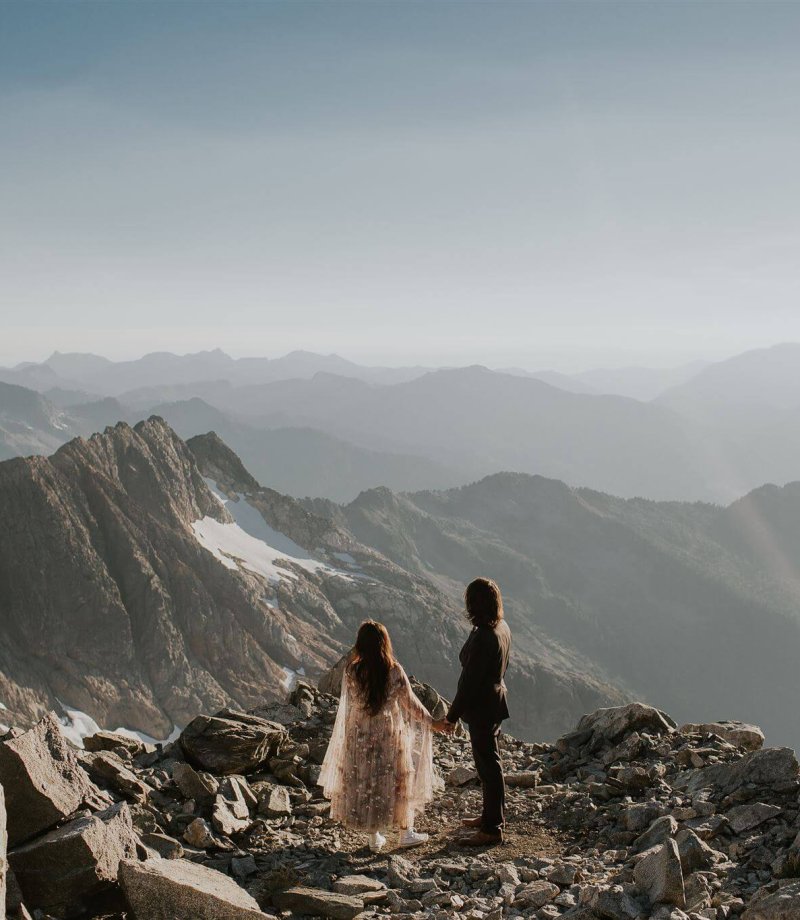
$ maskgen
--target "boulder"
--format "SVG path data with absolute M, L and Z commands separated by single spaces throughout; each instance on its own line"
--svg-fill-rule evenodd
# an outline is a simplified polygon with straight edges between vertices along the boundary
M 349 895 L 357 895 L 372 892 L 380 892 L 386 890 L 386 886 L 383 882 L 364 875 L 351 875 L 344 876 L 335 881 L 333 885 L 334 890 L 338 893 Z
M 103 750 L 98 752 L 85 755 L 83 761 L 89 774 L 95 781 L 107 784 L 124 797 L 133 802 L 144 802 L 152 790 L 148 784 L 138 778 L 134 772 L 128 768 L 119 756 L 111 750 Z
M 276 752 L 287 737 L 286 730 L 278 724 L 250 715 L 226 709 L 212 717 L 198 716 L 187 725 L 180 736 L 180 745 L 187 759 L 195 765 L 216 774 L 250 773 Z
M 143 843 L 163 858 L 170 859 L 178 859 L 184 857 L 184 850 L 180 842 L 169 836 L 159 832 L 145 832 L 141 838 Z
M 639 890 L 646 894 L 651 903 L 665 902 L 683 908 L 686 904 L 682 871 L 678 847 L 674 839 L 669 838 L 656 849 L 636 864 L 634 871 L 634 880 Z
M 51 828 L 74 813 L 85 803 L 99 804 L 99 796 L 89 777 L 80 765 L 72 748 L 68 745 L 54 716 L 49 713 L 33 728 L 17 737 L 0 743 L 0 784 L 5 788 L 9 843 L 12 847 Z
M 143 752 L 149 748 L 153 749 L 153 745 L 147 745 L 139 739 L 125 735 L 107 731 L 100 731 L 83 739 L 85 750 L 89 752 L 110 751 L 125 751 L 133 756 Z
M 184 762 L 176 762 L 172 770 L 172 778 L 185 798 L 201 802 L 212 799 L 217 793 L 219 789 L 219 783 L 211 774 L 203 772 L 198 773 L 192 766 Z
M 760 802 L 751 802 L 731 808 L 725 815 L 732 830 L 737 834 L 741 834 L 753 829 L 768 820 L 782 813 L 781 807 Z
M 451 770 L 448 774 L 446 780 L 448 785 L 457 787 L 465 785 L 477 779 L 478 775 L 475 770 L 463 765 L 460 765 Z
M 722 855 L 707 845 L 690 828 L 683 828 L 674 836 L 677 844 L 683 873 L 687 876 L 698 870 L 709 870 Z
M 738 760 L 727 763 L 714 764 L 696 771 L 687 784 L 687 792 L 694 793 L 705 788 L 711 788 L 720 796 L 727 795 L 747 784 L 767 787 L 776 792 L 794 791 L 798 780 L 798 761 L 793 750 L 785 748 L 768 748 L 752 752 Z
M 79 817 L 65 825 L 12 850 L 8 858 L 28 907 L 50 907 L 73 904 L 110 886 L 116 881 L 120 860 L 136 857 L 137 839 L 133 829 L 130 812 L 126 803 L 120 803 L 94 815 Z
M 217 841 L 208 823 L 205 819 L 198 817 L 189 824 L 186 828 L 183 835 L 184 840 L 192 846 L 199 849 L 206 849 L 217 846 Z
M 221 795 L 217 795 L 213 807 L 211 816 L 212 824 L 216 830 L 226 836 L 241 832 L 247 829 L 251 824 L 247 807 L 243 808 L 244 816 L 240 815 L 239 803 L 230 803 Z
M 273 786 L 265 789 L 261 798 L 259 806 L 259 813 L 263 814 L 269 817 L 280 817 L 290 815 L 292 811 L 290 796 L 287 788 L 282 786 Z
M 540 908 L 554 899 L 560 892 L 559 886 L 543 879 L 539 879 L 523 887 L 515 892 L 513 905 L 526 910 Z
M 742 920 L 796 920 L 800 915 L 800 881 L 795 881 L 780 888 L 775 892 L 754 900 L 742 914 Z
M 757 726 L 737 721 L 720 721 L 707 723 L 688 723 L 680 728 L 681 733 L 712 734 L 718 736 L 737 747 L 750 751 L 759 750 L 763 745 L 765 738 L 763 731 Z
M 633 844 L 633 848 L 638 852 L 642 852 L 662 843 L 667 839 L 675 835 L 678 828 L 678 823 L 672 816 L 666 815 L 657 818 L 651 823 L 647 830 L 636 839 Z
M 632 732 L 667 733 L 675 729 L 676 723 L 667 715 L 661 711 L 640 702 L 634 702 L 624 706 L 604 708 L 583 716 L 576 727 L 575 734 L 587 734 L 589 747 L 594 750 L 617 741 L 622 737 Z
M 293 887 L 274 893 L 273 902 L 279 910 L 289 910 L 295 915 L 308 915 L 326 917 L 335 920 L 351 920 L 364 910 L 364 904 L 363 900 L 354 896 L 320 889 L 301 887 Z
M 185 860 L 171 860 L 155 859 L 144 862 L 125 860 L 119 864 L 119 880 L 135 920 L 263 920 L 267 916 L 261 912 L 256 901 L 232 879 L 221 873 Z

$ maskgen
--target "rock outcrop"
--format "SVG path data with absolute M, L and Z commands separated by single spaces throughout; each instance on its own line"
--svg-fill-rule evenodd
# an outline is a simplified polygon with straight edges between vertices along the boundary
M 390 849 L 375 856 L 365 847 L 365 837 L 333 824 L 317 781 L 337 709 L 337 698 L 300 682 L 285 701 L 266 703 L 250 713 L 221 712 L 207 718 L 198 734 L 212 758 L 192 765 L 183 739 L 156 747 L 104 732 L 88 742 L 84 760 L 112 752 L 142 797 L 120 782 L 118 768 L 82 777 L 83 802 L 53 826 L 10 848 L 13 884 L 8 903 L 15 920 L 38 908 L 51 917 L 120 920 L 234 920 L 311 915 L 350 920 L 388 915 L 404 920 L 556 920 L 793 920 L 800 915 L 800 772 L 793 752 L 779 748 L 753 748 L 753 733 L 725 737 L 725 725 L 691 723 L 678 729 L 667 714 L 638 703 L 592 712 L 554 744 L 524 742 L 503 734 L 501 747 L 508 788 L 506 843 L 492 850 L 466 851 L 454 835 L 462 817 L 476 809 L 480 792 L 474 776 L 467 737 L 436 737 L 437 795 L 417 824 L 431 834 L 431 842 L 417 850 Z M 55 722 L 47 722 L 49 744 L 41 745 L 42 726 L 26 734 L 10 733 L 0 748 L 35 746 L 43 775 L 58 775 L 57 759 L 66 745 Z M 214 724 L 231 745 L 241 772 L 231 772 L 234 763 L 217 758 L 223 745 L 207 744 Z M 23 813 L 9 811 L 9 831 L 16 841 L 30 832 Z M 430 686 L 417 685 L 418 694 L 433 708 L 448 705 Z M 231 737 L 230 721 L 248 742 L 243 747 Z M 269 734 L 269 744 L 247 732 L 255 727 Z

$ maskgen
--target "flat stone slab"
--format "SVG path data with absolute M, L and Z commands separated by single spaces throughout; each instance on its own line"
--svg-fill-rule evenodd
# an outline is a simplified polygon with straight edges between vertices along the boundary
M 371 878 L 365 875 L 358 874 L 354 875 L 343 876 L 334 882 L 333 887 L 336 892 L 349 895 L 358 895 L 370 892 L 381 892 L 386 891 L 386 885 L 382 882 L 376 879 Z
M 295 914 L 327 917 L 333 920 L 351 920 L 364 910 L 364 903 L 362 899 L 353 896 L 325 890 L 301 887 L 293 887 L 274 894 L 272 899 L 275 906 L 282 910 L 290 910 Z
M 220 872 L 180 859 L 153 859 L 146 862 L 123 860 L 119 866 L 119 881 L 136 920 L 264 920 L 267 916 L 260 910 L 256 901 L 232 879 Z

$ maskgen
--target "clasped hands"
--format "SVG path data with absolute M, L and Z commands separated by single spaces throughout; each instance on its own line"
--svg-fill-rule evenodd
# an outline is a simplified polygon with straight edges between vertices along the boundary
M 432 726 L 433 731 L 448 735 L 450 735 L 454 733 L 456 727 L 456 723 L 449 722 L 447 719 L 441 719 L 432 721 Z

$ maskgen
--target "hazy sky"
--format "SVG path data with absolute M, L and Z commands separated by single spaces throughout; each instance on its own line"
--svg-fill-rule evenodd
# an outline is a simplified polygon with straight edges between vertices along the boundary
M 299 347 L 389 363 L 474 361 L 567 369 L 635 361 L 662 365 L 800 338 L 800 2 L 471 2 L 455 0 L 235 2 L 11 2 L 3 0 L 0 17 L 0 363 L 42 358 L 55 347 L 128 358 L 156 348 L 186 351 L 220 345 L 234 355 L 280 353 Z

